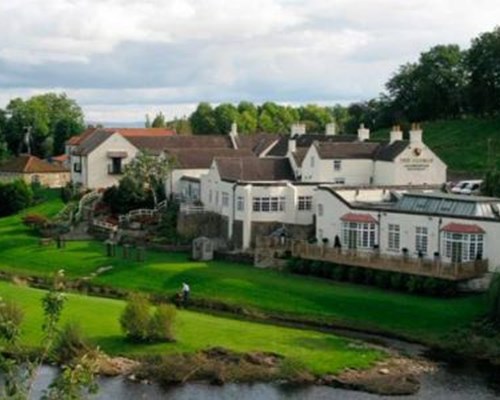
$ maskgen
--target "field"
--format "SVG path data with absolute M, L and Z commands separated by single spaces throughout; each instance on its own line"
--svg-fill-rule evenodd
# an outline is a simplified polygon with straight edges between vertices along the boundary
M 423 140 L 448 166 L 449 170 L 454 171 L 480 172 L 486 170 L 488 166 L 488 139 L 492 138 L 492 152 L 496 161 L 497 167 L 500 167 L 500 118 L 468 118 L 453 120 L 438 121 L 425 123 L 422 125 L 423 131 Z M 389 132 L 389 128 L 372 133 L 374 138 L 388 138 Z
M 158 353 L 166 354 L 180 352 L 192 352 L 216 346 L 220 346 L 240 352 L 259 351 L 274 352 L 299 362 L 316 374 L 334 373 L 346 368 L 366 368 L 384 357 L 383 353 L 360 344 L 328 334 L 311 331 L 278 327 L 217 317 L 189 311 L 178 311 L 176 326 L 176 342 L 150 345 L 138 345 L 127 342 L 120 330 L 118 319 L 125 305 L 122 301 L 68 294 L 63 313 L 63 321 L 77 321 L 88 338 L 109 354 L 131 356 Z M 45 292 L 39 290 L 0 282 L 0 293 L 3 298 L 13 299 L 22 306 L 25 314 L 24 323 L 22 327 L 24 343 L 34 346 L 38 345 L 42 336 L 42 318 L 41 299 Z
M 332 282 L 223 262 L 192 262 L 183 254 L 147 251 L 146 262 L 139 263 L 122 259 L 120 254 L 113 258 L 106 258 L 103 244 L 98 242 L 70 242 L 65 249 L 39 246 L 37 238 L 20 222 L 20 215 L 7 218 L 0 219 L 0 269 L 24 275 L 49 275 L 60 269 L 64 269 L 70 278 L 87 276 L 101 266 L 113 266 L 112 270 L 95 278 L 92 282 L 133 291 L 140 291 L 169 295 L 178 291 L 184 281 L 190 284 L 194 298 L 211 299 L 257 311 L 337 323 L 364 328 L 377 329 L 431 342 L 437 341 L 452 329 L 466 325 L 483 313 L 485 308 L 485 296 L 478 296 L 450 299 L 441 299 L 415 296 L 385 291 L 374 288 Z M 28 211 L 53 215 L 62 205 L 53 193 L 50 200 Z

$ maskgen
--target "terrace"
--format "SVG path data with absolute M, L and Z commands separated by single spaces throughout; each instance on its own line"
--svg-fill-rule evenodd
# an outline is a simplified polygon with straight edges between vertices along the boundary
M 439 258 L 432 259 L 424 258 L 414 258 L 407 256 L 392 256 L 380 254 L 379 250 L 367 251 L 361 251 L 350 249 L 333 248 L 326 245 L 313 244 L 300 240 L 287 239 L 276 237 L 258 237 L 256 244 L 256 254 L 264 252 L 290 252 L 291 256 L 305 259 L 329 262 L 342 265 L 351 266 L 430 277 L 455 281 L 467 280 L 480 277 L 488 271 L 488 260 L 484 259 L 467 262 L 446 262 Z

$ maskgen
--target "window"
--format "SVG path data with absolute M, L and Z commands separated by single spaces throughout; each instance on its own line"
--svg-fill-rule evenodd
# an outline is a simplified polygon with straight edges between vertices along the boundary
M 31 182 L 35 184 L 39 184 L 40 182 L 40 176 L 38 175 L 32 175 L 31 180 Z
M 318 215 L 321 216 L 323 215 L 323 204 L 318 204 Z
M 237 210 L 240 211 L 244 211 L 244 197 L 240 196 L 238 196 L 237 199 Z
M 219 205 L 219 191 L 216 191 L 215 196 L 215 205 Z
M 111 163 L 108 167 L 108 173 L 112 175 L 122 174 L 122 158 L 117 157 L 113 157 L 112 159 L 111 157 Z
M 310 211 L 312 208 L 312 196 L 299 196 L 298 199 L 298 210 L 301 211 Z
M 222 192 L 222 206 L 224 207 L 228 207 L 229 205 L 229 194 L 226 192 Z
M 388 224 L 388 249 L 394 251 L 399 251 L 400 247 L 400 226 L 395 224 Z
M 483 253 L 484 234 L 471 234 L 459 233 L 443 232 L 443 252 L 445 257 L 450 259 L 453 262 L 466 262 L 475 260 L 482 257 Z
M 315 157 L 313 156 L 311 156 L 310 161 L 310 167 L 313 168 L 314 168 L 315 164 Z
M 342 239 L 343 245 L 350 249 L 372 249 L 375 243 L 375 233 L 376 231 L 374 223 L 343 222 L 342 225 Z
M 423 254 L 427 254 L 428 248 L 428 231 L 427 227 L 416 227 L 416 233 L 415 240 L 416 238 L 415 247 L 416 251 Z
M 209 191 L 209 203 L 212 203 L 213 199 L 213 192 L 211 188 Z
M 74 163 L 73 166 L 73 171 L 77 173 L 81 173 L 82 170 L 81 163 Z
M 334 171 L 340 171 L 342 168 L 342 161 L 340 160 L 334 160 L 333 163 L 333 167 Z
M 334 184 L 343 184 L 341 185 L 345 184 L 345 178 L 340 177 L 336 177 L 335 179 L 334 177 Z
M 281 212 L 285 211 L 286 205 L 286 201 L 285 197 L 278 197 L 275 196 L 271 197 L 254 197 L 253 200 L 253 208 L 252 208 L 254 212 Z

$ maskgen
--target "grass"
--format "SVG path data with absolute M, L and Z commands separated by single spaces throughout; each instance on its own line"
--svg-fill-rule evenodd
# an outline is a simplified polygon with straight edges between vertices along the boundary
M 492 137 L 494 146 L 493 152 L 495 153 L 497 166 L 500 167 L 500 118 L 476 118 L 471 117 L 462 119 L 427 122 L 423 124 L 423 140 L 448 166 L 450 170 L 475 172 L 487 170 L 488 165 L 488 139 Z M 388 138 L 389 132 L 389 128 L 372 133 L 374 138 Z
M 262 351 L 274 352 L 299 362 L 316 374 L 335 373 L 347 368 L 366 368 L 386 356 L 381 351 L 333 335 L 311 331 L 279 327 L 218 317 L 187 311 L 178 312 L 176 326 L 176 342 L 150 345 L 137 345 L 126 341 L 120 330 L 118 319 L 124 307 L 124 302 L 116 300 L 69 294 L 64 308 L 62 321 L 77 321 L 89 339 L 110 354 L 132 356 L 163 353 L 194 352 L 216 346 L 220 346 L 239 352 Z M 40 290 L 0 282 L 0 296 L 14 300 L 22 306 L 25 316 L 23 327 L 23 343 L 32 346 L 38 346 L 42 337 L 42 317 L 41 299 L 45 292 Z
M 68 277 L 80 277 L 88 275 L 99 267 L 112 265 L 113 269 L 96 278 L 93 282 L 123 289 L 169 295 L 179 291 L 182 282 L 189 282 L 194 297 L 212 299 L 265 312 L 346 324 L 364 328 L 378 329 L 436 343 L 448 331 L 467 325 L 485 311 L 485 296 L 475 296 L 451 299 L 428 298 L 385 291 L 374 288 L 332 282 L 223 262 L 192 262 L 183 254 L 148 251 L 146 262 L 140 263 L 122 259 L 120 255 L 114 258 L 106 258 L 104 244 L 97 242 L 69 242 L 65 249 L 38 246 L 38 240 L 20 221 L 20 215 L 0 219 L 0 269 L 21 274 L 40 275 L 49 275 L 63 267 Z M 25 212 L 55 214 L 62 204 L 54 195 L 48 202 Z

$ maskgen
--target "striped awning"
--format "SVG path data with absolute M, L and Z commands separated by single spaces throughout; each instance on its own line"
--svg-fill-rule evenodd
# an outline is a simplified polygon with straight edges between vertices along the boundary
M 346 213 L 348 214 L 344 214 L 341 218 L 341 221 L 346 222 L 367 223 L 377 223 L 377 221 L 373 216 L 369 214 L 355 213 Z
M 485 233 L 485 232 L 480 226 L 473 224 L 448 223 L 450 224 L 445 225 L 441 230 L 446 232 L 455 233 L 476 234 Z

